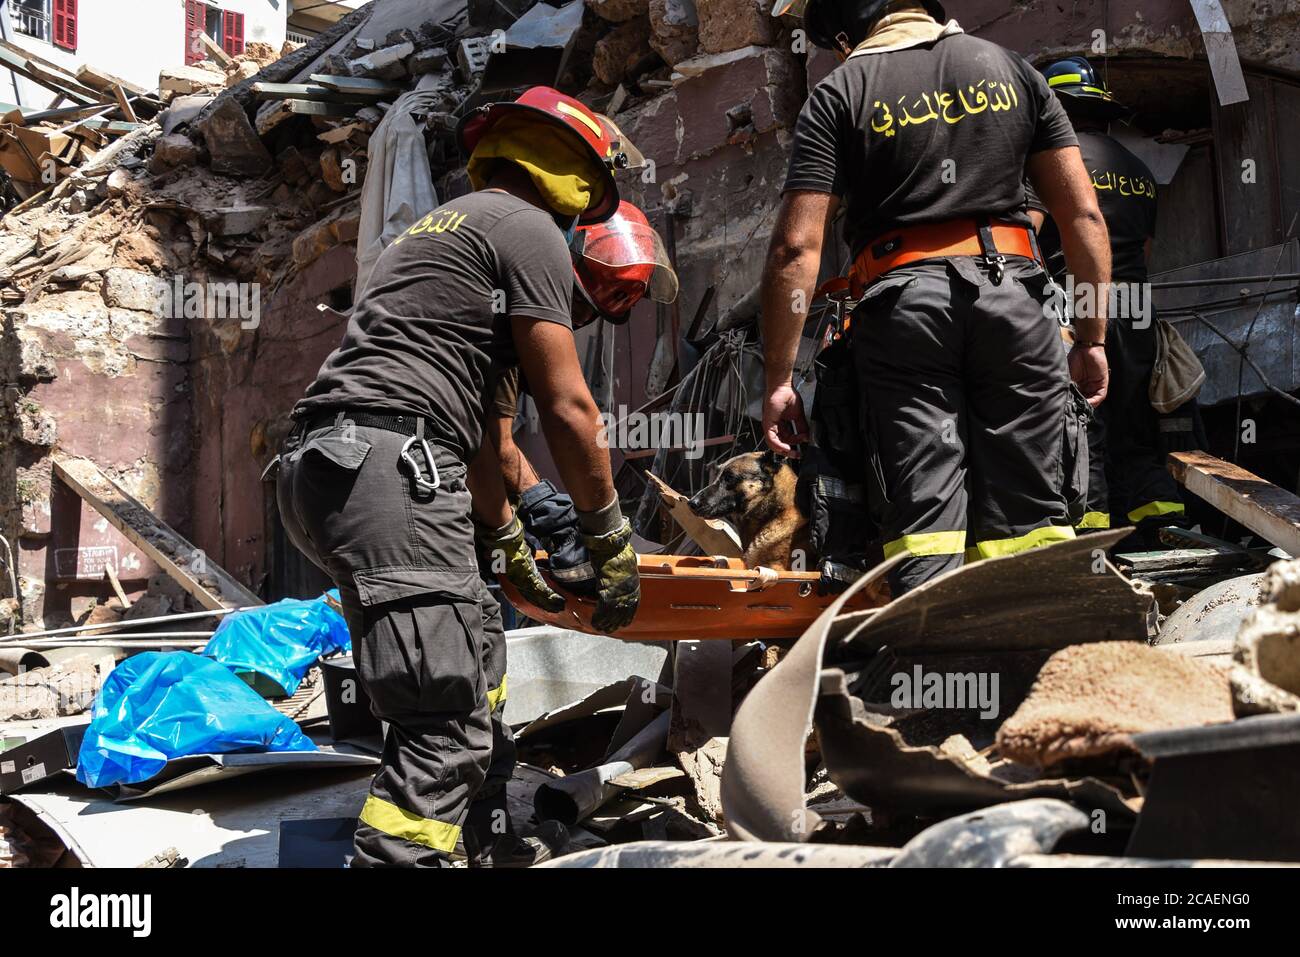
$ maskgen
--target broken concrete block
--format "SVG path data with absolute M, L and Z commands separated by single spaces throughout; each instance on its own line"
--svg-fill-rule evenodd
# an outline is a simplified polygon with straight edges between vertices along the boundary
M 160 137 L 156 142 L 154 156 L 156 162 L 166 167 L 186 167 L 193 166 L 198 161 L 200 153 L 199 149 L 186 135 L 176 133 Z
M 628 71 L 643 58 L 651 53 L 650 44 L 651 28 L 648 18 L 636 18 L 620 24 L 596 43 L 592 58 L 592 69 L 598 79 L 608 85 L 617 85 L 627 78 Z
M 332 221 L 324 220 L 309 227 L 296 237 L 293 243 L 293 260 L 299 266 L 306 266 L 339 243 L 332 230 Z
M 695 55 L 698 47 L 698 17 L 694 0 L 649 0 L 648 9 L 652 32 L 649 45 L 671 66 Z
M 701 52 L 707 54 L 722 53 L 752 45 L 767 46 L 775 42 L 777 21 L 769 15 L 770 5 L 761 0 L 696 0 L 699 25 L 699 44 Z
M 105 271 L 102 291 L 105 302 L 111 307 L 149 312 L 153 312 L 158 304 L 157 280 L 152 274 L 125 268 L 110 268 Z
M 415 76 L 442 71 L 447 64 L 449 58 L 448 51 L 442 47 L 434 47 L 415 54 L 408 63 L 408 68 L 411 74 Z
M 227 71 L 225 84 L 228 89 L 259 74 L 262 68 L 256 62 L 244 61 L 232 65 Z
M 385 79 L 399 79 L 408 75 L 404 60 L 415 52 L 414 43 L 405 42 L 398 45 L 383 48 L 351 62 L 352 74 L 358 76 Z
M 204 224 L 212 234 L 219 237 L 245 235 L 256 231 L 268 220 L 272 212 L 270 208 L 263 206 L 250 206 L 247 205 L 215 208 L 204 212 Z
M 1300 560 L 1274 563 L 1264 575 L 1260 590 L 1264 602 L 1242 625 L 1237 635 L 1233 655 L 1232 683 L 1234 708 L 1238 716 L 1300 711 Z
M 352 163 L 352 173 L 344 172 L 344 162 L 342 153 L 332 148 L 321 153 L 321 178 L 325 180 L 325 185 L 335 192 L 346 192 L 352 188 L 347 178 L 355 178 L 355 161 L 350 160 L 346 163 Z
M 0 720 L 33 720 L 80 714 L 90 707 L 106 676 L 112 669 L 114 662 L 111 656 L 98 665 L 89 654 L 0 680 Z
M 361 213 L 359 205 L 344 213 L 334 220 L 331 225 L 331 233 L 339 244 L 343 244 L 355 242 L 359 235 Z
M 30 384 L 41 381 L 51 381 L 58 377 L 58 368 L 55 360 L 38 340 L 24 336 L 19 337 L 19 360 L 18 371 L 19 381 L 25 384 Z
M 201 131 L 211 157 L 211 168 L 216 173 L 235 176 L 258 176 L 266 172 L 272 161 L 271 156 L 255 132 L 243 108 L 234 97 L 228 96 L 219 101 L 210 115 L 202 122 Z
M 22 399 L 17 405 L 20 441 L 28 445 L 43 448 L 52 448 L 57 441 L 58 429 L 56 420 L 37 403 L 29 399 Z
M 293 146 L 289 146 L 276 156 L 276 161 L 286 182 L 293 183 L 303 183 L 309 178 L 309 169 L 307 161 L 299 150 Z
M 463 79 L 468 82 L 483 72 L 491 53 L 491 37 L 480 36 L 462 39 L 457 47 L 457 55 L 458 65 Z
M 179 66 L 163 68 L 159 76 L 159 88 L 160 92 L 184 95 L 206 92 L 216 92 L 225 86 L 225 74 L 195 67 Z
M 586 0 L 587 7 L 599 17 L 610 22 L 621 23 L 647 15 L 649 5 L 648 0 Z

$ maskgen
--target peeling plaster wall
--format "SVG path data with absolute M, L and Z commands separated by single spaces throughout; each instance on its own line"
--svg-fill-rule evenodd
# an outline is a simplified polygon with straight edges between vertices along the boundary
M 1093 50 L 1094 30 L 1105 31 L 1107 56 L 1153 55 L 1181 58 L 1204 58 L 1204 48 L 1191 4 L 1185 0 L 1111 0 L 1107 3 L 1048 0 L 968 0 L 948 11 L 969 31 L 1016 50 L 1038 62 L 1048 58 Z M 1300 73 L 1300 0 L 1224 0 L 1223 7 L 1233 30 L 1237 52 L 1244 65 Z

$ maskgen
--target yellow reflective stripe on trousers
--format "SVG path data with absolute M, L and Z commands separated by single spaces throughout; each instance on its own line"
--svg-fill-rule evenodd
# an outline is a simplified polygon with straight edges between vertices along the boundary
M 1111 526 L 1110 516 L 1108 512 L 1089 511 L 1085 513 L 1082 519 L 1075 527 L 1077 529 L 1109 529 Z
M 1050 525 L 1035 529 L 1023 535 L 1004 539 L 996 539 L 977 542 L 972 550 L 978 558 L 986 558 L 999 557 L 1014 554 L 1047 544 L 1075 539 L 1074 529 L 1068 526 L 1058 526 Z
M 965 548 L 966 534 L 964 530 L 908 534 L 884 544 L 884 556 L 888 559 L 905 552 L 917 557 L 940 555 L 962 554 Z
M 1157 501 L 1152 501 L 1128 513 L 1128 521 L 1135 523 L 1139 522 L 1147 518 L 1171 514 L 1182 514 L 1186 511 L 1184 504 L 1179 502 Z
M 452 853 L 461 831 L 459 826 L 431 819 L 422 818 L 372 794 L 367 799 L 359 816 L 360 821 L 393 837 L 424 846 L 446 853 Z
M 495 711 L 500 704 L 506 700 L 508 676 L 503 676 L 500 684 L 497 688 L 490 690 L 487 694 L 487 700 L 490 712 Z

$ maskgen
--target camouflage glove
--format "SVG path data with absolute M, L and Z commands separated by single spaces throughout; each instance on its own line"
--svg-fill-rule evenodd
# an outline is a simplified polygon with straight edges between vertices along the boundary
M 503 574 L 518 590 L 525 600 L 547 612 L 557 612 L 565 607 L 565 599 L 549 587 L 537 567 L 532 550 L 526 542 L 523 525 L 517 516 L 513 516 L 510 522 L 501 528 L 493 530 L 476 524 L 476 541 L 484 560 L 494 573 Z
M 591 624 L 600 632 L 609 634 L 631 623 L 636 613 L 640 598 L 640 586 L 637 558 L 632 546 L 632 529 L 625 517 L 614 530 L 603 534 L 582 534 L 582 539 L 596 573 L 598 583 L 597 606 Z

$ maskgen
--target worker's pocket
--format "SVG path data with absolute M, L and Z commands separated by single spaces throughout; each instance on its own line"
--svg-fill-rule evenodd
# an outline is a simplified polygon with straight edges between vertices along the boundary
M 863 430 L 860 415 L 860 391 L 851 342 L 847 337 L 842 337 L 824 349 L 816 361 L 816 390 L 813 408 L 813 421 L 817 429 L 817 444 L 840 455 L 859 460 L 865 454 Z
M 1089 450 L 1087 432 L 1094 415 L 1079 389 L 1071 383 L 1067 398 L 1062 453 L 1063 491 L 1069 523 L 1076 526 L 1080 524 L 1087 509 L 1089 465 Z
M 484 639 L 481 608 L 472 596 L 433 590 L 416 596 L 363 608 L 364 633 L 354 652 L 359 673 L 378 717 L 392 720 L 407 714 L 461 713 L 474 710 L 486 695 L 483 667 Z
M 310 435 L 300 448 L 290 453 L 288 457 L 290 461 L 302 461 L 314 465 L 328 465 L 355 473 L 360 469 L 373 446 L 358 438 L 354 426 L 344 425 L 327 429 Z

